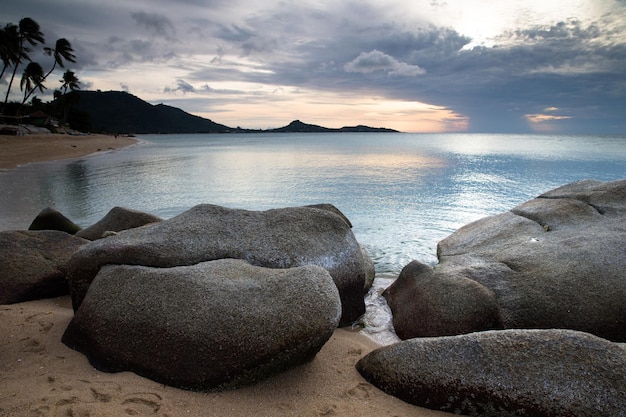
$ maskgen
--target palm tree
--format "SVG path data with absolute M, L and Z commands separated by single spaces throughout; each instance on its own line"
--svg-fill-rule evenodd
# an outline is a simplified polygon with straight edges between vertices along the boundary
M 38 43 L 44 44 L 44 36 L 40 29 L 39 24 L 30 18 L 24 18 L 20 20 L 18 27 L 17 40 L 11 47 L 15 57 L 13 72 L 8 85 L 4 103 L 6 108 L 13 81 L 19 66 L 24 60 L 30 60 L 27 53 L 31 51 L 26 44 L 27 43 L 34 47 Z
M 46 55 L 54 57 L 54 62 L 50 70 L 43 77 L 40 81 L 42 84 L 47 78 L 54 70 L 58 64 L 60 67 L 64 68 L 64 60 L 70 62 L 75 63 L 75 55 L 72 53 L 74 52 L 70 42 L 66 38 L 61 38 L 56 41 L 55 48 L 44 47 L 44 52 Z M 29 94 L 24 98 L 24 103 L 32 93 L 34 92 L 37 86 L 36 86 L 31 89 Z
M 24 91 L 24 97 L 22 102 L 22 106 L 26 102 L 28 98 L 35 90 L 39 89 L 39 91 L 43 93 L 43 91 L 46 87 L 42 84 L 45 77 L 43 73 L 43 69 L 40 64 L 34 62 L 30 62 L 27 66 L 22 76 L 20 84 L 20 89 Z
M 19 35 L 18 34 L 18 27 L 14 24 L 10 23 L 0 30 L 0 58 L 3 64 L 2 70 L 0 73 L 0 80 L 4 75 L 6 69 L 14 64 L 18 60 L 17 49 Z
M 62 120 L 64 124 L 67 122 L 68 111 L 70 105 L 78 101 L 78 96 L 68 95 L 67 93 L 68 87 L 71 93 L 72 92 L 80 89 L 80 83 L 74 72 L 70 70 L 66 70 L 63 75 L 63 78 L 59 81 L 63 83 L 62 84 L 61 88 L 63 91 L 62 95 L 60 90 L 55 91 L 55 98 L 58 102 L 62 104 L 63 110 L 63 116 Z
M 63 94 L 66 94 L 69 87 L 70 91 L 80 90 L 80 83 L 74 72 L 70 70 L 66 70 L 63 76 L 62 80 L 59 81 L 63 83 L 62 84 L 61 89 L 63 90 Z

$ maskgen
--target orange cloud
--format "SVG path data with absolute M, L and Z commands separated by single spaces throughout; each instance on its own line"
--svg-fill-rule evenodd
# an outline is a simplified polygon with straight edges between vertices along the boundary
M 537 132 L 555 132 L 559 130 L 559 126 L 551 122 L 562 120 L 571 119 L 571 116 L 565 116 L 546 114 L 526 114 L 525 117 L 530 124 L 531 129 Z M 545 111 L 554 111 L 559 110 L 556 108 L 549 108 Z

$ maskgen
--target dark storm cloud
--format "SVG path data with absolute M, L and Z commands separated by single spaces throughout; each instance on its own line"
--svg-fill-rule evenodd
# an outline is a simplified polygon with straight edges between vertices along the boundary
M 215 31 L 215 34 L 220 40 L 230 42 L 239 42 L 243 43 L 248 41 L 255 36 L 254 33 L 249 30 L 242 28 L 237 25 L 223 26 L 225 25 L 219 25 L 219 29 Z
M 339 87 L 357 91 L 375 92 L 395 99 L 422 101 L 448 107 L 469 117 L 475 130 L 485 130 L 496 119 L 496 129 L 527 129 L 525 114 L 556 105 L 576 120 L 588 120 L 595 114 L 598 118 L 615 120 L 624 116 L 604 104 L 624 104 L 624 75 L 626 59 L 626 47 L 623 42 L 607 40 L 607 32 L 600 29 L 600 21 L 586 25 L 576 20 L 568 20 L 549 25 L 508 31 L 500 36 L 496 47 L 480 47 L 464 50 L 471 40 L 451 29 L 427 25 L 409 30 L 405 27 L 386 22 L 363 25 L 360 18 L 333 25 L 332 37 L 326 36 L 323 25 L 320 35 L 299 44 L 291 44 L 293 60 L 267 63 L 273 75 L 251 74 L 248 78 L 260 82 L 277 82 L 331 90 Z M 270 33 L 271 22 L 256 20 L 249 29 L 226 32 L 222 39 L 240 41 L 243 55 L 250 55 L 280 48 L 280 39 L 258 43 L 255 33 Z M 325 16 L 327 26 L 336 17 Z M 412 77 L 393 77 L 389 75 L 402 75 Z
M 166 16 L 156 13 L 134 12 L 130 15 L 137 23 L 140 26 L 148 30 L 151 34 L 169 39 L 174 39 L 175 32 L 173 23 Z
M 427 99 L 437 100 L 448 96 L 448 105 L 467 115 L 476 122 L 496 119 L 521 126 L 524 112 L 538 111 L 549 106 L 559 107 L 571 118 L 569 122 L 596 119 L 602 124 L 619 124 L 624 114 L 619 108 L 624 105 L 626 86 L 624 75 L 626 52 L 624 45 L 604 41 L 601 33 L 595 26 L 583 27 L 577 22 L 560 22 L 553 26 L 518 32 L 514 35 L 528 38 L 527 42 L 508 47 L 476 48 L 444 59 L 447 65 L 438 65 L 443 71 L 427 80 L 431 83 L 430 91 L 422 91 Z M 479 129 L 485 129 L 484 121 Z
M 364 37 L 351 40 L 350 36 L 342 37 L 330 49 L 341 53 L 308 55 L 337 63 L 347 72 L 357 72 L 363 76 L 356 78 L 337 70 L 326 82 L 331 89 L 342 78 L 342 84 L 351 88 L 382 92 L 397 99 L 424 101 L 448 107 L 471 117 L 473 129 L 484 130 L 494 120 L 505 129 L 507 125 L 519 129 L 526 129 L 525 113 L 553 105 L 567 110 L 572 118 L 589 120 L 594 113 L 604 121 L 611 119 L 615 122 L 624 116 L 614 105 L 624 104 L 626 49 L 623 43 L 608 42 L 604 40 L 604 33 L 594 24 L 585 27 L 578 21 L 565 21 L 549 26 L 508 33 L 499 40 L 502 44 L 492 48 L 478 47 L 468 50 L 461 49 L 469 40 L 448 29 L 432 27 L 409 33 L 390 26 L 375 27 Z M 400 64 L 410 68 L 424 69 L 422 76 L 411 79 L 388 77 L 384 69 Z M 329 68 L 321 66 L 322 62 L 305 62 L 299 70 L 309 75 L 316 72 L 310 68 L 321 68 L 314 82 L 324 85 Z M 277 77 L 291 77 L 294 81 L 307 82 L 298 77 L 298 70 L 282 73 L 276 68 Z M 371 52 L 361 51 L 368 46 L 375 48 Z M 354 59 L 354 54 L 357 50 L 360 58 Z
M 240 82 L 332 92 L 371 95 L 398 100 L 423 102 L 445 107 L 470 118 L 470 128 L 477 130 L 522 130 L 528 127 L 527 114 L 542 114 L 546 108 L 556 108 L 553 120 L 578 129 L 583 124 L 626 130 L 626 36 L 624 2 L 601 1 L 607 12 L 592 20 L 570 18 L 565 10 L 562 18 L 546 23 L 508 28 L 492 38 L 490 45 L 482 45 L 456 28 L 453 21 L 440 23 L 460 5 L 452 1 L 422 1 L 424 12 L 440 13 L 438 23 L 421 17 L 419 7 L 398 3 L 380 4 L 368 1 L 323 3 L 315 2 L 270 2 L 260 7 L 248 2 L 200 0 L 102 3 L 88 2 L 23 0 L 3 6 L 5 18 L 13 23 L 26 15 L 35 18 L 45 31 L 69 38 L 78 54 L 77 68 L 125 68 L 145 62 L 162 64 L 163 74 L 172 67 L 178 71 L 167 85 L 156 86 L 167 94 L 184 93 L 188 104 L 197 95 L 227 96 L 205 86 L 222 81 Z

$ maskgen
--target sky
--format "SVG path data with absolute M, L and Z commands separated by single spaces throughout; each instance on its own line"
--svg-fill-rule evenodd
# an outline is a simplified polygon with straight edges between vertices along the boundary
M 0 24 L 17 23 L 25 16 L 38 21 L 50 47 L 59 37 L 70 40 L 78 61 L 65 67 L 77 73 L 83 90 L 125 91 L 153 104 L 164 103 L 228 126 L 258 129 L 281 127 L 294 120 L 331 127 L 363 125 L 391 128 L 406 132 L 583 133 L 626 134 L 626 0 L 181 0 L 12 0 L 2 6 Z M 60 86 L 61 71 L 46 83 L 48 94 Z M 34 52 L 30 56 L 46 68 L 46 56 Z M 5 91 L 7 81 L 2 79 L 1 91 Z

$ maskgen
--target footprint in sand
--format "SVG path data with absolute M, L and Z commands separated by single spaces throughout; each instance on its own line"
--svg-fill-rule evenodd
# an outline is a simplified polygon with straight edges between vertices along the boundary
M 47 411 L 40 415 L 71 417 L 90 417 L 94 414 L 99 415 L 98 410 L 107 409 L 114 415 L 140 416 L 159 415 L 166 416 L 162 409 L 162 396 L 152 392 L 135 392 L 124 394 L 122 385 L 111 381 L 92 381 L 81 379 L 73 380 L 70 387 L 66 381 L 60 381 L 53 376 L 48 376 L 47 381 L 50 385 L 50 393 L 58 393 L 60 389 L 66 393 L 65 398 L 58 399 L 53 403 L 44 405 L 37 410 L 43 412 L 43 407 L 47 407 Z
M 112 396 L 112 395 L 102 392 L 99 391 L 93 388 L 90 388 L 91 393 L 94 399 L 99 402 L 106 403 L 111 402 Z
M 54 323 L 49 322 L 41 320 L 39 323 L 40 328 L 39 331 L 44 334 L 48 333 L 50 329 L 54 326 Z
M 41 342 L 35 339 L 27 338 L 23 339 L 19 341 L 22 342 L 23 346 L 23 351 L 25 352 L 34 353 L 38 353 L 42 352 L 47 348 Z
M 156 414 L 160 411 L 162 397 L 155 393 L 133 393 L 125 396 L 125 398 L 121 403 L 124 408 L 124 412 L 128 415 L 143 415 Z
M 369 383 L 361 382 L 355 386 L 344 393 L 348 396 L 357 398 L 361 400 L 369 399 L 372 387 Z
M 337 415 L 337 406 L 333 404 L 329 404 L 331 405 L 325 405 L 321 407 L 317 410 L 319 416 L 332 416 Z

